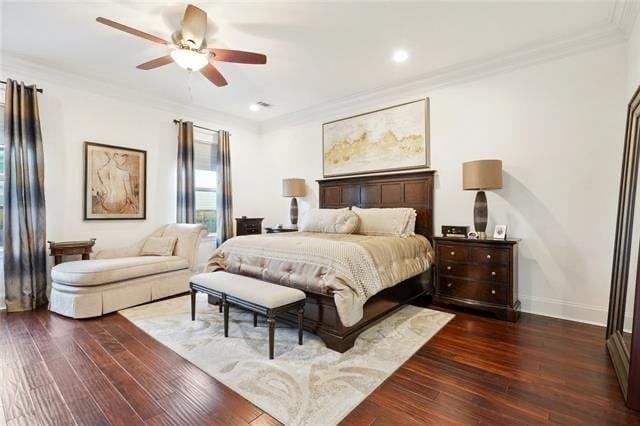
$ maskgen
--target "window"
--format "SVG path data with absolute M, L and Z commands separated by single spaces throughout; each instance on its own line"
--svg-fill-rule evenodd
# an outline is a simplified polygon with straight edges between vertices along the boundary
M 216 196 L 217 180 L 216 163 L 217 145 L 214 141 L 215 133 L 195 131 L 194 134 L 194 160 L 195 194 L 195 221 L 206 226 L 210 235 L 216 233 L 217 227 L 217 219 Z

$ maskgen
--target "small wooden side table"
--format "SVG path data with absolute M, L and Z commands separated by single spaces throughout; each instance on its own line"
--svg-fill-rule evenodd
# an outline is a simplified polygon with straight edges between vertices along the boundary
M 62 256 L 80 255 L 83 260 L 90 260 L 90 254 L 95 243 L 96 239 L 93 238 L 87 241 L 70 241 L 64 242 L 48 241 L 50 250 L 50 256 L 54 256 L 54 265 L 62 264 Z

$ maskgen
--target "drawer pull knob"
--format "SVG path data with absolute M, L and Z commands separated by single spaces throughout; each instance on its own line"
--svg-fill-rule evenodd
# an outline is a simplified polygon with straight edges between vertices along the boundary
M 496 272 L 494 271 L 492 271 L 491 274 L 492 276 L 496 276 Z
M 450 270 L 448 271 L 452 270 L 452 267 L 451 266 L 447 266 L 447 270 Z
M 450 254 L 451 256 L 455 256 L 455 251 L 451 251 Z
M 447 286 L 448 288 L 452 287 L 452 283 L 448 283 Z
M 491 255 L 489 254 L 487 254 L 486 257 L 487 259 L 491 259 Z
M 495 290 L 491 290 L 491 294 L 495 295 L 496 293 L 496 291 Z

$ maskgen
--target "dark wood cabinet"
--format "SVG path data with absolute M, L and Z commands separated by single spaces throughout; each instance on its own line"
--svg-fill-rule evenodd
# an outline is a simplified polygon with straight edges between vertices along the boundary
M 236 218 L 236 235 L 238 236 L 256 234 L 262 234 L 262 224 L 263 218 L 254 218 L 242 217 L 240 218 Z
M 475 240 L 460 238 L 434 237 L 436 256 L 434 303 L 444 305 L 449 304 L 479 309 L 494 313 L 498 318 L 510 321 L 517 321 L 520 313 L 520 304 L 517 291 L 517 239 L 499 240 Z

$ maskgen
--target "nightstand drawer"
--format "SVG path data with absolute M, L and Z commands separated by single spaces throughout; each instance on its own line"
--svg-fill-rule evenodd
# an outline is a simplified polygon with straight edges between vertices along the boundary
M 438 244 L 438 255 L 439 261 L 466 261 L 469 257 L 469 249 L 465 246 L 450 244 L 452 245 L 444 244 Z
M 446 277 L 442 276 L 439 283 L 440 287 L 438 290 L 441 295 L 445 297 L 452 297 L 462 299 L 485 302 L 502 305 L 507 303 L 507 289 L 505 285 L 497 283 L 479 282 Z
M 443 261 L 439 264 L 438 269 L 439 273 L 445 276 L 460 277 L 488 281 L 508 283 L 509 279 L 509 274 L 507 266 L 484 264 L 479 265 L 475 264 L 463 264 Z
M 255 223 L 246 223 L 245 226 L 245 232 L 250 234 L 261 233 L 261 226 Z
M 485 248 L 477 247 L 473 247 L 470 251 L 469 257 L 470 261 L 479 263 L 488 264 L 505 264 L 505 265 L 509 263 L 509 254 L 511 252 L 507 249 L 496 248 L 490 247 Z

